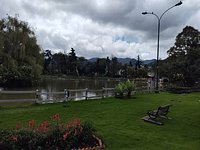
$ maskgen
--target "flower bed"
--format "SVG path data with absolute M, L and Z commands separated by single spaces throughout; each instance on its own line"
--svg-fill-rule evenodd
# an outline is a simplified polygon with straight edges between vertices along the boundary
M 91 124 L 92 123 L 86 122 L 82 123 L 81 124 L 80 119 L 75 119 L 65 124 L 61 124 L 59 114 L 57 114 L 52 117 L 50 122 L 44 120 L 41 124 L 37 125 L 36 125 L 34 120 L 30 120 L 27 127 L 25 128 L 21 128 L 23 127 L 19 124 L 16 125 L 16 129 L 10 130 L 2 130 L 0 134 L 0 149 L 20 149 L 35 150 L 39 149 L 41 150 L 45 149 L 60 150 L 65 150 L 63 149 L 72 150 L 78 149 L 85 150 L 92 150 L 98 147 L 98 148 L 102 148 L 104 147 L 101 140 L 94 135 L 95 131 Z

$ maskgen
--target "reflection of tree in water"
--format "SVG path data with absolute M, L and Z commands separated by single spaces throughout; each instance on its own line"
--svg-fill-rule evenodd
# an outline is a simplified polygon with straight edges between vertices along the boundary
M 82 87 L 80 86 L 79 85 L 79 80 L 75 80 L 75 88 L 78 89 L 78 87 Z

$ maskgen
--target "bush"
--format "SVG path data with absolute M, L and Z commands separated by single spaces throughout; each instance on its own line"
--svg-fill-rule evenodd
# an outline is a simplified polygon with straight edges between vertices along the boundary
M 82 124 L 81 123 L 79 119 L 76 119 L 72 121 L 68 122 L 64 125 L 60 123 L 60 119 L 58 114 L 56 114 L 51 120 L 51 122 L 44 121 L 36 127 L 34 120 L 30 120 L 28 123 L 28 127 L 24 128 L 21 128 L 21 125 L 17 124 L 16 129 L 10 130 L 2 130 L 0 133 L 0 148 L 3 147 L 7 147 L 7 149 L 24 149 L 29 150 L 56 149 L 60 150 L 61 149 L 77 149 L 81 148 L 82 149 L 87 148 L 94 149 L 94 147 L 99 146 L 99 141 L 94 134 L 95 131 L 90 122 L 86 122 Z
M 125 83 L 125 90 L 127 93 L 127 97 L 131 97 L 131 92 L 135 90 L 135 88 L 134 83 L 129 80 L 128 79 Z
M 123 98 L 126 93 L 126 95 L 129 99 L 131 97 L 131 93 L 134 89 L 135 91 L 135 87 L 134 83 L 129 80 L 125 81 L 127 82 L 119 83 L 115 88 L 115 97 L 122 98 Z
M 119 83 L 115 88 L 115 97 L 117 97 L 122 98 L 124 94 L 125 88 L 125 84 L 123 83 Z

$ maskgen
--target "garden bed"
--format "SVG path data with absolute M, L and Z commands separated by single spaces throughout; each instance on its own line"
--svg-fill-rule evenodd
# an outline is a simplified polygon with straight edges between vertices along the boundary
M 9 130 L 2 130 L 0 133 L 0 149 L 12 149 L 14 150 L 19 149 L 34 150 L 41 149 L 39 150 L 48 149 L 53 149 L 60 150 L 67 149 L 76 150 L 80 149 L 83 150 L 85 149 L 90 150 L 94 150 L 95 148 L 99 148 L 101 149 L 105 147 L 102 143 L 101 139 L 98 138 L 95 134 L 95 130 L 92 126 L 92 124 L 88 122 L 83 122 L 85 123 L 81 124 L 79 119 L 75 119 L 72 121 L 62 124 L 60 122 L 60 118 L 58 114 L 57 114 L 53 117 L 52 117 L 50 122 L 46 121 L 44 121 L 40 124 L 36 126 L 34 120 L 30 120 L 27 127 L 23 128 L 21 124 L 17 124 L 15 129 Z

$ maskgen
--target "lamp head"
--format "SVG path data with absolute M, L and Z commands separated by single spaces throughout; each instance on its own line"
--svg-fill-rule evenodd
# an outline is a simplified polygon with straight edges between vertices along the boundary
M 179 3 L 175 4 L 175 6 L 179 6 L 183 3 L 180 1 Z
M 148 13 L 146 12 L 142 12 L 143 15 L 146 15 Z

